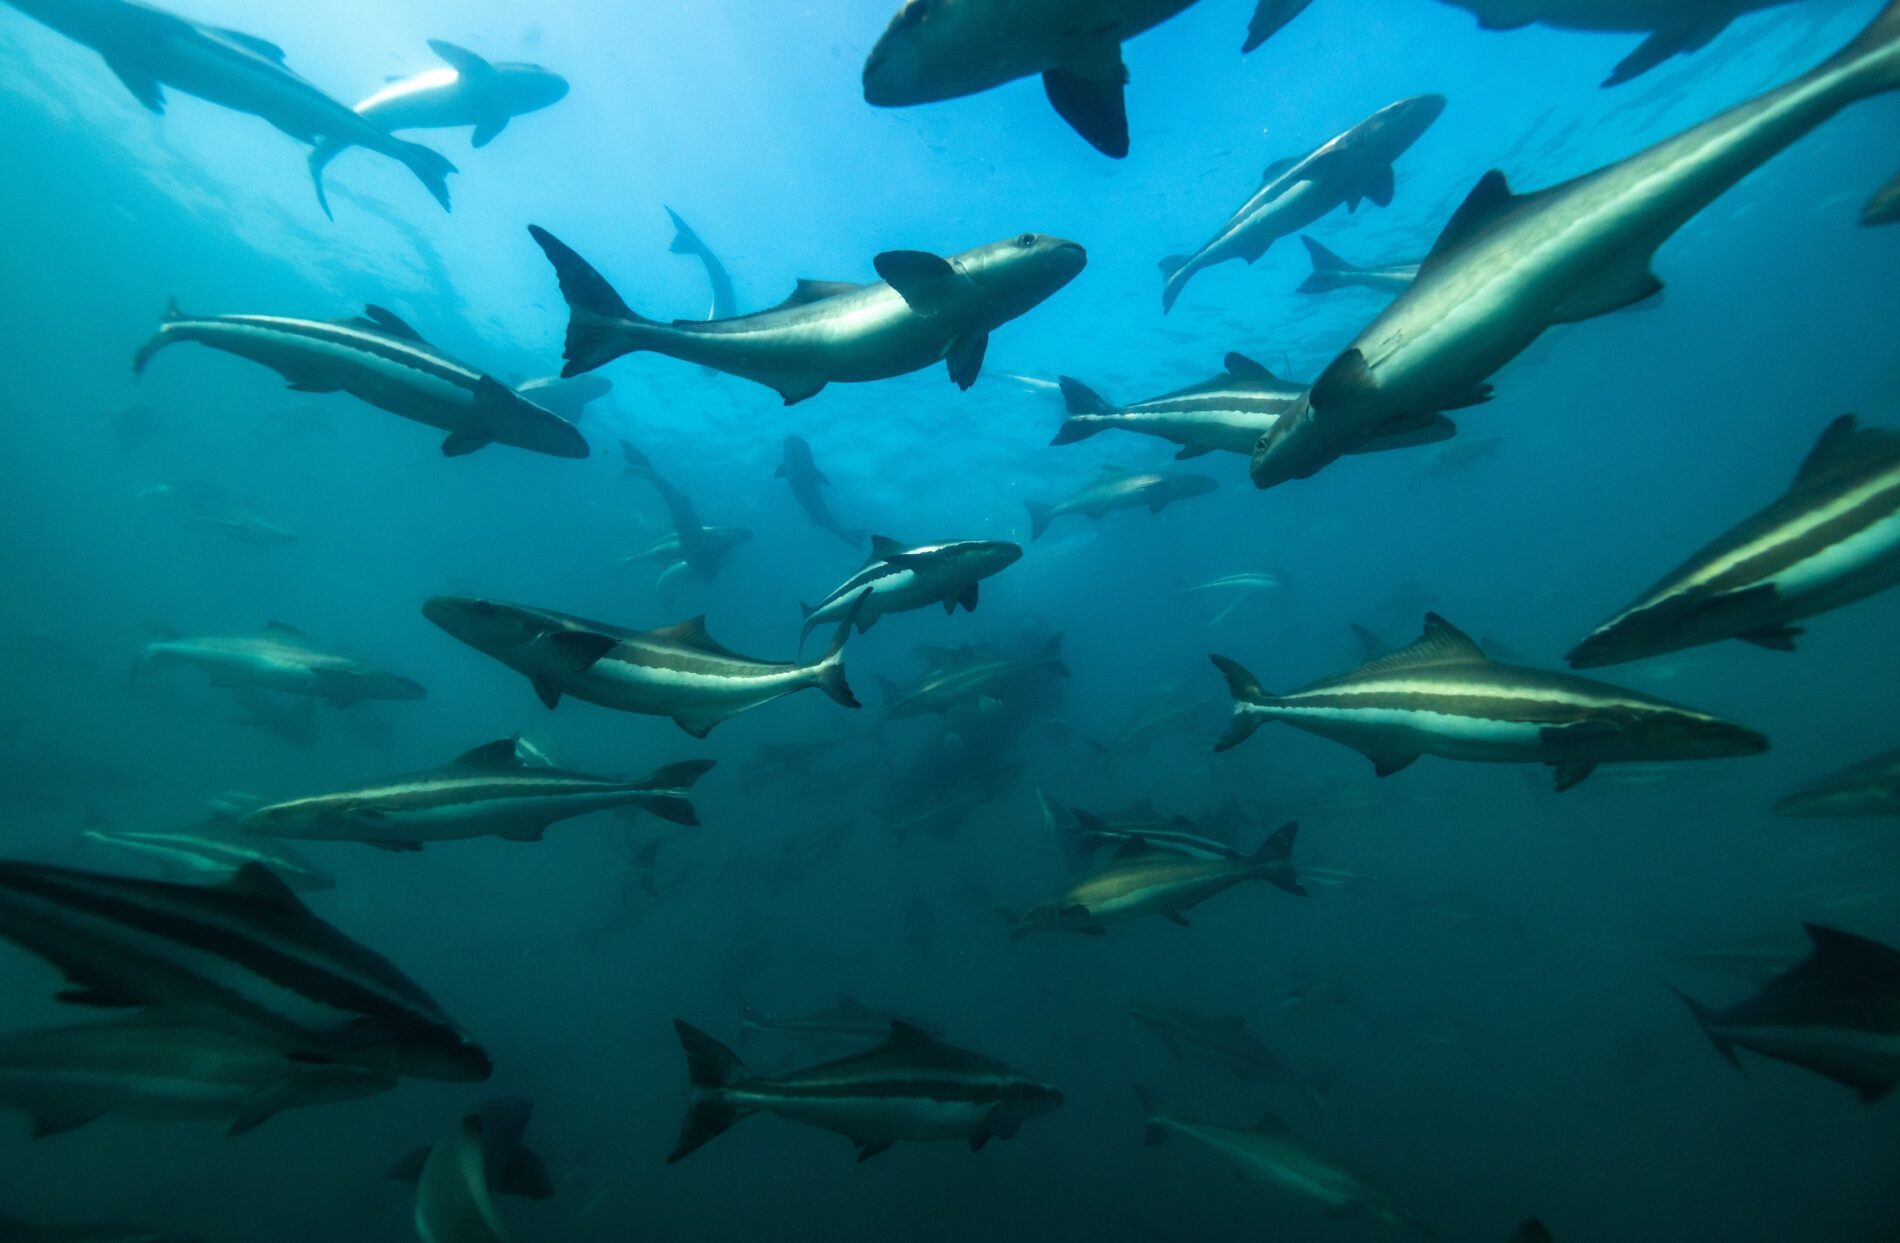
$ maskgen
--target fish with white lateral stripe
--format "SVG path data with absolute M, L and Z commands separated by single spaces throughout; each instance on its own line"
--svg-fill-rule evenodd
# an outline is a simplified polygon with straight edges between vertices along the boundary
M 1854 416 L 1843 416 L 1828 426 L 1781 497 L 1713 541 L 1578 644 L 1566 658 L 1573 667 L 1587 668 L 1636 660 L 1733 638 L 1771 650 L 1792 651 L 1802 630 L 1792 623 L 1857 601 L 1900 584 L 1900 430 L 1859 426 Z
M 677 1162 L 751 1113 L 766 1112 L 844 1135 L 857 1149 L 860 1163 L 885 1151 L 898 1141 L 965 1140 L 975 1153 L 993 1139 L 1013 1139 L 1024 1122 L 1055 1110 L 1063 1103 L 1060 1091 L 991 1058 L 944 1043 L 924 1030 L 900 1021 L 891 1022 L 886 1040 L 873 1049 L 804 1070 L 766 1077 L 749 1071 L 733 1051 L 683 1021 L 674 1022 L 686 1055 L 694 1096 L 668 1164 Z
M 416 851 L 428 843 L 494 836 L 513 841 L 538 841 L 552 823 L 605 810 L 636 807 L 679 825 L 697 825 L 698 819 L 688 793 L 715 761 L 699 759 L 666 766 L 638 780 L 616 780 L 524 761 L 514 737 L 475 747 L 444 766 L 258 808 L 239 822 L 248 835 L 322 841 L 353 841 L 391 851 Z
M 1052 504 L 1031 500 L 1024 501 L 1031 523 L 1031 541 L 1040 538 L 1054 520 L 1067 515 L 1081 515 L 1095 521 L 1116 510 L 1145 508 L 1157 515 L 1174 502 L 1211 493 L 1218 485 L 1216 480 L 1204 475 L 1136 472 L 1111 464 L 1104 464 L 1099 475 L 1063 501 Z
M 1652 299 L 1664 286 L 1651 268 L 1658 247 L 1739 182 L 1849 105 L 1900 88 L 1900 0 L 1892 0 L 1858 38 L 1807 74 L 1614 164 L 1545 190 L 1515 195 L 1500 171 L 1487 173 L 1444 228 L 1413 285 L 1367 327 L 1323 372 L 1302 404 L 1265 434 L 1252 462 L 1252 479 L 1262 489 L 1314 475 L 1382 426 L 1488 400 L 1491 378 L 1552 327 L 1602 316 Z
M 1266 168 L 1261 185 L 1206 243 L 1191 254 L 1171 255 L 1159 262 L 1164 281 L 1162 300 L 1164 312 L 1170 311 L 1190 279 L 1207 268 L 1238 258 L 1251 266 L 1280 238 L 1296 234 L 1342 205 L 1355 212 L 1362 200 L 1389 207 L 1395 192 L 1394 162 L 1407 152 L 1442 114 L 1448 102 L 1442 95 L 1424 95 L 1392 103 L 1306 154 L 1277 161 Z
M 1361 751 L 1382 778 L 1402 770 L 1426 754 L 1466 761 L 1548 764 L 1561 792 L 1584 780 L 1599 764 L 1723 758 L 1758 754 L 1769 748 L 1767 739 L 1753 731 L 1687 707 L 1573 675 L 1501 663 L 1487 657 L 1477 643 L 1436 614 L 1427 614 L 1422 636 L 1410 646 L 1284 695 L 1268 694 L 1250 672 L 1226 657 L 1212 656 L 1234 699 L 1233 715 L 1216 751 L 1236 747 L 1265 722 L 1278 720 Z
M 398 1075 L 453 1081 L 481 1081 L 491 1074 L 490 1059 L 422 989 L 379 955 L 316 916 L 267 867 L 246 863 L 226 883 L 202 886 L 129 879 L 108 874 L 21 862 L 0 862 L 0 934 L 61 969 L 71 984 L 59 997 L 71 1003 L 108 1008 L 157 1007 L 240 1037 L 264 1041 L 310 1063 L 334 1062 Z
M 860 634 L 870 629 L 882 616 L 942 604 L 947 614 L 960 607 L 974 613 L 979 601 L 979 583 L 1020 560 L 1023 550 L 1018 544 L 992 540 L 949 541 L 911 546 L 886 536 L 872 535 L 870 555 L 862 567 L 814 606 L 800 604 L 804 612 L 800 645 L 815 627 L 839 620 L 863 596 L 856 623 Z
M 833 382 L 871 382 L 913 372 L 943 360 L 955 385 L 966 391 L 979 377 L 990 332 L 1031 310 L 1070 282 L 1086 266 L 1086 252 L 1076 243 L 1029 232 L 945 258 L 923 251 L 890 251 L 878 255 L 873 264 L 881 280 L 871 283 L 801 280 L 786 302 L 752 314 L 712 320 L 656 321 L 634 313 L 605 279 L 573 250 L 537 225 L 529 230 L 554 267 L 570 312 L 563 375 L 578 375 L 632 352 L 653 351 L 757 382 L 778 391 L 787 406 L 808 399 Z
M 813 1043 L 856 1043 L 877 1042 L 888 1036 L 893 1023 L 902 1023 L 937 1037 L 941 1032 L 904 1014 L 869 1007 L 849 994 L 841 993 L 831 1007 L 794 1014 L 774 1014 L 745 1005 L 740 1023 L 741 1036 L 776 1036 Z
M 185 830 L 166 832 L 123 830 L 101 827 L 85 830 L 80 836 L 92 842 L 154 862 L 170 879 L 227 880 L 248 862 L 266 866 L 296 891 L 316 891 L 335 888 L 335 877 L 286 845 L 237 837 L 235 819 L 216 813 L 204 825 Z
M 681 729 L 700 738 L 729 717 L 814 686 L 845 707 L 860 707 L 845 679 L 842 654 L 856 617 L 848 611 L 823 657 L 811 663 L 766 661 L 738 654 L 715 642 L 707 632 L 703 615 L 660 630 L 639 632 L 547 610 L 479 599 L 447 596 L 429 599 L 422 610 L 430 620 L 456 638 L 528 677 L 545 706 L 555 708 L 564 694 L 619 711 L 671 717 Z M 861 608 L 866 592 L 853 605 Z
M 136 354 L 133 370 L 141 375 L 153 357 L 168 346 L 191 341 L 261 364 L 279 373 L 293 391 L 317 393 L 346 392 L 380 409 L 448 433 L 440 448 L 445 456 L 460 456 L 497 442 L 557 457 L 584 458 L 590 453 L 586 440 L 571 423 L 525 399 L 499 380 L 448 356 L 426 342 L 414 328 L 385 308 L 369 305 L 364 316 L 331 322 L 262 315 L 189 316 L 172 305 L 156 333 Z
M 1900 817 L 1900 748 L 1878 755 L 1808 784 L 1777 802 L 1774 811 L 1780 816 L 1829 818 L 1842 817 Z
M 298 141 L 311 144 L 338 143 L 373 150 L 405 165 L 445 209 L 450 208 L 446 177 L 457 170 L 452 163 L 430 148 L 395 138 L 383 128 L 310 84 L 286 66 L 284 49 L 264 39 L 233 30 L 199 24 L 132 0 L 7 0 L 14 7 L 71 39 L 95 49 L 139 103 L 157 115 L 166 112 L 165 86 L 230 109 L 258 116 Z M 319 166 L 313 163 L 313 178 L 326 215 Z
M 1602 86 L 1611 87 L 1629 82 L 1676 56 L 1701 50 L 1741 15 L 1787 4 L 1794 0 L 1440 0 L 1473 13 L 1484 30 L 1513 30 L 1536 23 L 1563 29 L 1582 31 L 1648 33 L 1644 42 L 1619 64 Z
M 1129 1014 L 1137 1024 L 1153 1033 L 1176 1061 L 1191 1057 L 1220 1066 L 1241 1080 L 1282 1085 L 1297 1090 L 1315 1110 L 1324 1109 L 1328 1085 L 1324 1079 L 1306 1076 L 1292 1069 L 1249 1031 L 1244 1018 L 1237 1014 L 1215 1015 L 1159 1003 L 1139 1002 L 1129 1005 Z
M 1738 1047 L 1804 1068 L 1855 1090 L 1865 1104 L 1881 1100 L 1900 1079 L 1900 951 L 1886 944 L 1811 922 L 1805 926 L 1812 950 L 1805 960 L 1763 984 L 1755 996 L 1718 1011 L 1682 995 L 1702 1029 L 1725 1059 L 1740 1067 L 1734 1051 Z
M 1021 656 L 996 649 L 958 648 L 944 652 L 917 682 L 902 687 L 881 676 L 878 681 L 885 697 L 885 719 L 894 720 L 923 715 L 943 715 L 967 706 L 989 711 L 1009 699 L 1029 678 L 1042 675 L 1068 678 L 1069 672 L 1061 657 L 1062 633 L 1050 636 L 1037 650 Z
M 1355 287 L 1395 296 L 1404 292 L 1415 281 L 1420 267 L 1419 263 L 1395 263 L 1368 267 L 1350 262 L 1309 236 L 1301 235 L 1312 264 L 1312 273 L 1295 291 L 1302 294 L 1315 295 Z
M 27 1113 L 35 1138 L 61 1134 L 107 1115 L 162 1121 L 229 1120 L 231 1135 L 245 1133 L 282 1109 L 334 1103 L 380 1094 L 397 1086 L 394 1076 L 343 1064 L 306 1064 L 287 1058 L 282 1048 L 207 1028 L 160 1011 L 103 1021 L 0 1035 L 0 1107 Z
M 321 698 L 340 708 L 368 699 L 413 701 L 426 698 L 426 689 L 415 681 L 322 648 L 300 629 L 272 620 L 261 634 L 229 636 L 182 636 L 167 632 L 146 645 L 136 662 L 135 674 L 178 664 L 204 672 L 214 687 L 251 687 L 258 690 Z
M 1318 1202 L 1330 1216 L 1365 1215 L 1385 1225 L 1427 1236 L 1434 1232 L 1381 1187 L 1293 1135 L 1285 1123 L 1269 1111 L 1251 1128 L 1231 1127 L 1190 1119 L 1167 1110 L 1153 1090 L 1135 1087 L 1144 1116 L 1146 1144 L 1153 1148 L 1174 1135 L 1222 1159 L 1245 1180 L 1272 1183 L 1287 1191 Z

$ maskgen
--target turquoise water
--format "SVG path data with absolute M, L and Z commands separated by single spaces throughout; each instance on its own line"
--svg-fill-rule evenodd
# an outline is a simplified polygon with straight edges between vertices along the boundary
M 1232 349 L 1310 381 L 1382 307 L 1378 293 L 1295 294 L 1310 269 L 1297 239 L 1201 274 L 1164 318 L 1155 263 L 1208 237 L 1278 158 L 1304 153 L 1395 98 L 1440 91 L 1446 113 L 1398 163 L 1394 203 L 1334 212 L 1305 231 L 1357 261 L 1417 259 L 1487 168 L 1530 190 L 1597 168 L 1800 73 L 1848 41 L 1881 6 L 1809 0 L 1743 19 L 1708 47 L 1612 91 L 1596 85 L 1637 38 L 1536 28 L 1497 34 L 1445 4 L 1320 2 L 1253 55 L 1237 54 L 1249 6 L 1210 0 L 1128 43 L 1130 158 L 1107 160 L 1062 124 L 1033 80 L 922 108 L 872 108 L 858 77 L 891 3 L 262 5 L 191 0 L 187 17 L 269 37 L 307 79 L 346 102 L 433 65 L 430 37 L 559 71 L 572 93 L 474 151 L 464 130 L 408 131 L 458 164 L 447 215 L 396 162 L 352 150 L 328 172 L 334 223 L 319 211 L 296 140 L 175 90 L 164 118 L 145 111 L 92 52 L 0 6 L 0 171 L 5 172 L 0 581 L 0 795 L 11 857 L 156 876 L 79 834 L 190 825 L 225 790 L 285 799 L 435 764 L 518 732 L 574 770 L 621 775 L 711 757 L 691 830 L 601 816 L 558 825 L 538 845 L 483 839 L 398 855 L 330 842 L 306 850 L 341 882 L 309 905 L 420 981 L 496 1060 L 488 1085 L 411 1081 L 379 1098 L 292 1112 L 234 1140 L 219 1125 L 112 1118 L 45 1140 L 0 1124 L 0 1218 L 137 1221 L 209 1240 L 408 1238 L 413 1194 L 384 1171 L 498 1092 L 527 1094 L 557 1196 L 500 1206 L 515 1238 L 1382 1238 L 1393 1229 L 1233 1175 L 1180 1143 L 1148 1150 L 1130 1083 L 1151 1083 L 1181 1112 L 1242 1127 L 1269 1107 L 1452 1240 L 1497 1240 L 1534 1213 L 1562 1240 L 1878 1240 L 1894 1237 L 1896 1115 L 1812 1074 L 1747 1055 L 1748 1078 L 1723 1065 L 1666 985 L 1723 1003 L 1749 987 L 1678 957 L 1704 946 L 1801 945 L 1803 920 L 1900 940 L 1891 844 L 1879 822 L 1776 819 L 1773 802 L 1801 783 L 1893 745 L 1894 595 L 1814 619 L 1795 656 L 1728 642 L 1603 671 L 1606 680 L 1742 721 L 1772 737 L 1766 756 L 1600 774 L 1560 798 L 1544 768 L 1426 761 L 1383 781 L 1348 748 L 1285 728 L 1214 755 L 1228 699 L 1207 654 L 1232 655 L 1278 691 L 1354 664 L 1353 622 L 1405 643 L 1427 608 L 1543 667 L 1665 569 L 1778 493 L 1829 419 L 1895 420 L 1898 232 L 1856 227 L 1862 201 L 1893 173 L 1900 101 L 1857 103 L 1715 202 L 1661 248 L 1662 305 L 1553 331 L 1495 377 L 1496 400 L 1454 417 L 1496 453 L 1454 470 L 1431 447 L 1346 459 L 1312 480 L 1259 492 L 1236 455 L 1171 464 L 1172 445 L 1115 433 L 1055 448 L 1061 374 L 1128 402 L 1207 378 Z M 1086 271 L 991 339 L 980 381 L 960 393 L 937 366 L 785 406 L 769 388 L 647 352 L 607 365 L 614 389 L 583 416 L 584 462 L 496 447 L 445 459 L 432 430 L 206 349 L 169 349 L 137 380 L 128 363 L 166 308 L 330 319 L 385 305 L 443 350 L 508 380 L 557 372 L 567 312 L 530 222 L 574 245 L 646 316 L 701 318 L 710 298 L 703 268 L 673 253 L 665 204 L 680 212 L 730 270 L 743 311 L 775 304 L 799 278 L 870 281 L 882 251 L 953 253 L 1030 230 L 1086 245 Z M 499 597 L 646 630 L 698 615 L 735 650 L 789 660 L 801 615 L 864 558 L 808 521 L 774 472 L 788 433 L 809 441 L 841 522 L 903 540 L 1008 539 L 1028 551 L 983 586 L 978 610 L 891 615 L 845 650 L 860 712 L 800 693 L 692 738 L 666 721 L 573 701 L 548 712 L 520 677 L 430 626 L 419 607 L 437 594 Z M 912 1016 L 1063 1089 L 1064 1106 L 973 1158 L 962 1144 L 904 1144 L 860 1168 L 840 1139 L 754 1118 L 678 1167 L 663 1164 L 689 1093 L 674 1017 L 734 1042 L 743 1005 L 795 1014 L 844 994 Z M 1302 900 L 1253 884 L 1207 902 L 1184 930 L 1150 919 L 1095 937 L 1008 938 L 994 908 L 1025 909 L 1064 884 L 1036 791 L 1064 804 L 1199 814 L 1238 798 L 1247 849 L 1282 820 L 1301 823 L 1297 861 L 1372 878 Z M 318 707 L 308 747 L 234 721 L 231 694 L 182 669 L 126 678 L 154 629 L 243 634 L 274 618 L 428 686 L 427 700 Z M 951 718 L 883 720 L 879 680 L 914 681 L 917 645 L 1038 644 L 1057 631 L 1069 678 L 1037 678 Z M 1169 1053 L 1125 1013 L 1145 999 L 1238 1015 L 1287 1062 L 1333 1082 L 1326 1109 Z M 621 461 L 632 440 L 711 524 L 752 530 L 709 584 L 620 563 L 664 534 L 667 511 Z M 1210 474 L 1219 489 L 1165 509 L 1061 520 L 1033 543 L 1024 502 L 1061 500 L 1107 465 Z M 0 956 L 7 1030 L 75 1021 L 50 968 L 9 946 Z M 222 487 L 295 541 L 240 542 L 151 488 Z M 1151 744 L 1100 762 L 1090 750 L 1154 703 L 1206 704 Z M 774 869 L 786 842 L 843 823 L 839 850 L 802 873 Z M 627 860 L 659 835 L 659 896 L 624 910 Z M 779 782 L 740 780 L 764 746 L 823 742 Z M 760 1071 L 839 1052 L 763 1040 L 734 1045 Z M 1194 586 L 1250 570 L 1276 581 L 1232 610 Z M 895 826 L 960 798 L 961 822 L 902 836 Z M 1314 980 L 1339 984 L 1337 1004 L 1284 1004 Z

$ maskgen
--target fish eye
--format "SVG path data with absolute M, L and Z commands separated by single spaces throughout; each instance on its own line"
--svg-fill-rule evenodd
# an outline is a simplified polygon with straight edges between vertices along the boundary
M 930 0 L 907 0 L 892 23 L 892 30 L 907 29 L 923 21 L 929 14 L 931 6 Z
M 1020 247 L 1027 248 L 1032 247 L 1035 243 L 1036 239 L 1036 235 L 1032 233 L 1024 233 L 1017 238 L 1017 243 Z

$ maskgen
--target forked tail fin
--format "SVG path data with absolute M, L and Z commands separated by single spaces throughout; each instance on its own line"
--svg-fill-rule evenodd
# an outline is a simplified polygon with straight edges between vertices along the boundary
M 1270 699 L 1252 673 L 1231 659 L 1213 654 L 1210 659 L 1226 678 L 1229 692 L 1234 701 L 1233 714 L 1223 735 L 1215 746 L 1215 750 L 1224 751 L 1232 748 L 1249 738 L 1265 718 L 1251 710 Z
M 1345 286 L 1344 273 L 1351 270 L 1351 265 L 1336 253 L 1307 236 L 1302 235 L 1301 239 L 1307 250 L 1312 263 L 1312 274 L 1298 287 L 1297 292 L 1310 295 L 1334 291 Z
M 1308 896 L 1292 863 L 1292 851 L 1299 825 L 1290 822 L 1271 835 L 1252 856 L 1253 862 L 1262 867 L 1268 880 L 1277 887 L 1297 896 Z
M 689 1075 L 694 1095 L 682 1124 L 676 1144 L 666 1161 L 670 1164 L 677 1162 L 739 1121 L 747 1111 L 731 1103 L 726 1094 L 728 1090 L 744 1082 L 749 1076 L 744 1064 L 733 1051 L 698 1029 L 676 1018 L 675 1028 L 687 1057 Z
M 654 814 L 673 823 L 691 826 L 699 825 L 696 810 L 687 795 L 696 781 L 714 766 L 715 760 L 700 759 L 667 765 L 649 774 L 635 784 L 647 793 L 639 804 Z
M 842 657 L 845 645 L 867 600 L 872 593 L 872 589 L 866 587 L 855 599 L 841 621 L 825 654 L 813 667 L 816 685 L 837 702 L 849 708 L 862 707 L 846 681 Z
M 560 288 L 571 313 L 565 341 L 563 377 L 570 377 L 598 368 L 613 359 L 641 348 L 634 329 L 655 323 L 633 312 L 602 275 L 566 244 L 535 224 L 528 229 L 555 269 Z

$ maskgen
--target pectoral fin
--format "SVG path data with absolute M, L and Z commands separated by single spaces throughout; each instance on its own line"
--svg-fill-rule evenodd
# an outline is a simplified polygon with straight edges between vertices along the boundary
M 945 360 L 951 380 L 962 390 L 967 391 L 976 381 L 980 373 L 988 343 L 988 333 L 966 335 L 953 344 Z
M 505 113 L 498 116 L 484 120 L 475 127 L 471 137 L 471 145 L 475 148 L 481 148 L 487 145 L 505 129 L 510 119 Z
M 109 57 L 105 61 L 112 71 L 142 105 L 155 114 L 162 115 L 166 112 L 166 100 L 162 86 L 149 69 L 123 60 Z
M 448 435 L 441 445 L 441 452 L 446 457 L 462 456 L 476 451 L 492 443 L 489 439 L 469 432 L 455 432 Z
M 1057 113 L 1094 147 L 1112 158 L 1125 158 L 1130 147 L 1125 105 L 1126 68 L 1122 61 L 1119 44 L 1105 40 L 1092 44 L 1084 54 L 1059 67 L 1048 70 L 1042 75 L 1046 93 Z

